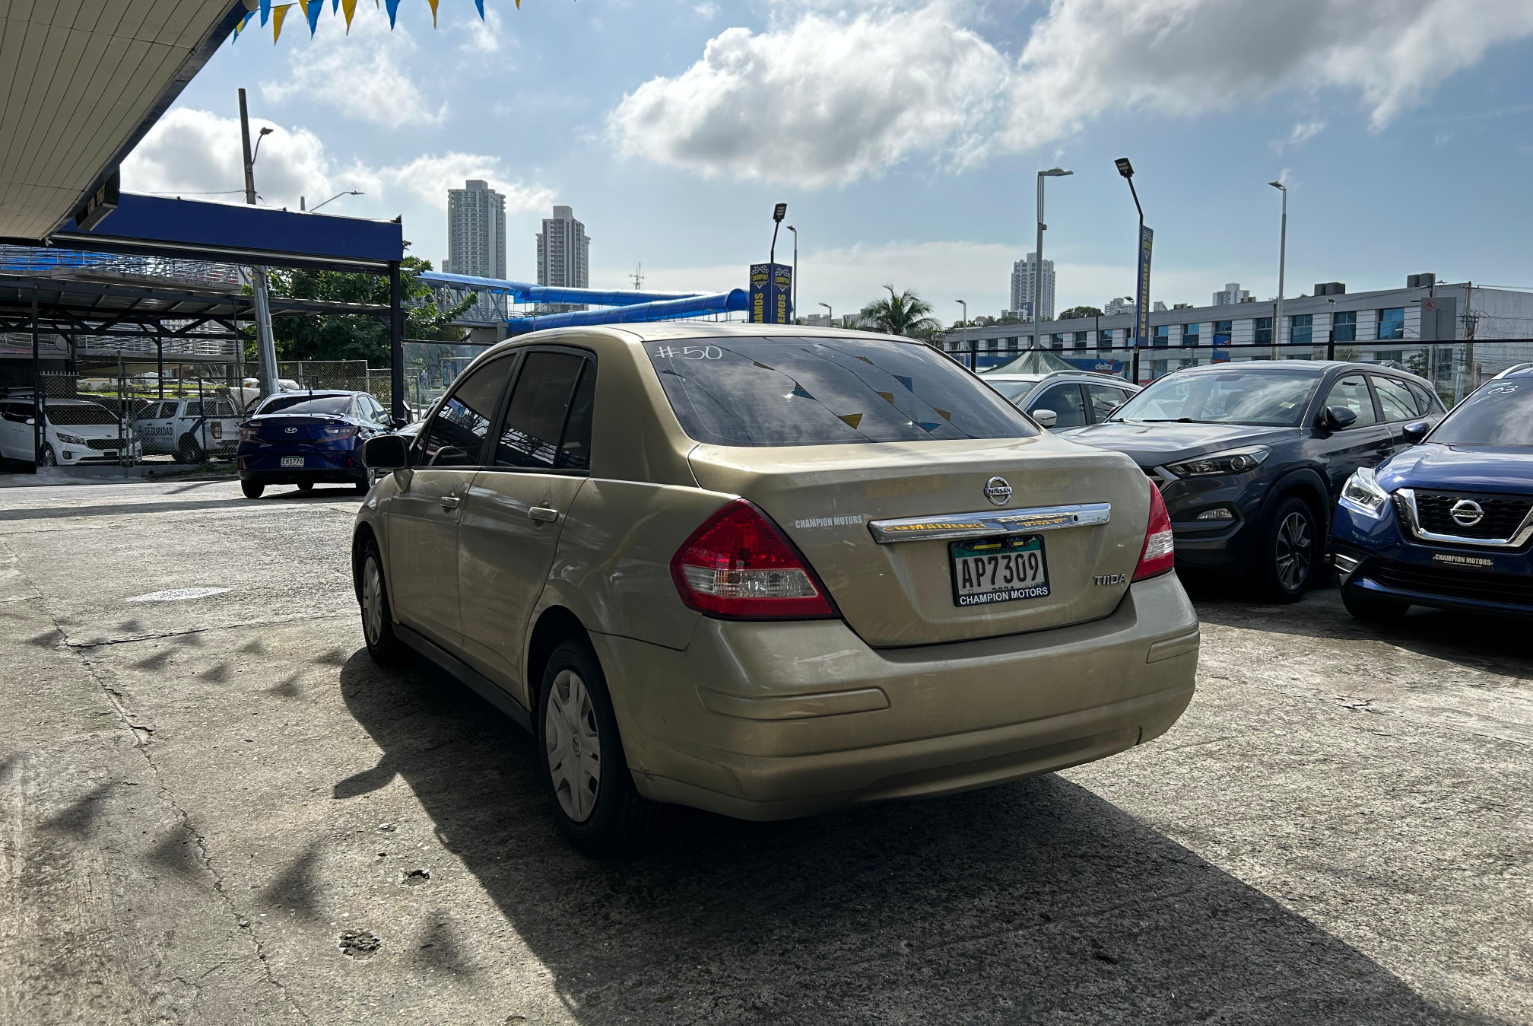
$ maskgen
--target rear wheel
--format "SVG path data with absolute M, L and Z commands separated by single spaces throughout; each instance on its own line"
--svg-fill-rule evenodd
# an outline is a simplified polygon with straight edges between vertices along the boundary
M 366 495 L 370 489 L 370 483 L 366 481 L 355 482 L 355 490 L 358 495 Z
M 381 665 L 397 664 L 405 654 L 404 647 L 393 630 L 391 611 L 380 555 L 376 543 L 368 541 L 363 556 L 360 586 L 360 601 L 365 640 L 370 657 Z
M 298 482 L 296 486 L 299 492 L 306 494 L 311 493 L 314 487 L 314 482 Z
M 1354 588 L 1343 586 L 1341 590 L 1342 601 L 1346 609 L 1353 617 L 1366 622 L 1384 624 L 1397 623 L 1404 618 L 1409 609 L 1409 603 L 1374 596 Z
M 1271 601 L 1286 603 L 1299 601 L 1311 582 L 1320 554 L 1315 513 L 1303 499 L 1294 496 L 1281 500 L 1268 521 L 1254 569 L 1265 597 Z
M 179 438 L 176 455 L 176 461 L 183 463 L 193 464 L 203 462 L 206 458 L 206 453 L 201 447 L 194 436 L 189 433 Z
M 246 479 L 242 479 L 240 483 L 242 492 L 247 499 L 259 499 L 264 492 L 264 485 L 259 482 Z
M 639 854 L 654 837 L 664 807 L 639 795 L 628 768 L 602 669 L 587 641 L 569 637 L 555 648 L 546 665 L 538 698 L 539 771 L 547 787 L 554 816 L 563 834 L 579 849 L 593 856 L 622 858 Z

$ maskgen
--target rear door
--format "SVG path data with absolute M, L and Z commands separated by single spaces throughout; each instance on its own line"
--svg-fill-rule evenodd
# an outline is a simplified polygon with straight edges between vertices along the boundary
M 1323 450 L 1333 497 L 1338 495 L 1347 478 L 1360 467 L 1374 467 L 1394 452 L 1391 429 L 1379 416 L 1368 379 L 1371 375 L 1355 372 L 1337 378 L 1326 394 L 1320 409 L 1336 406 L 1351 410 L 1358 419 L 1348 428 L 1333 433 L 1323 441 Z
M 462 613 L 463 651 L 480 670 L 525 702 L 527 693 L 522 671 L 528 621 L 543 590 L 568 513 L 588 474 L 596 371 L 594 359 L 581 351 L 539 346 L 525 352 L 500 424 L 492 435 L 491 455 L 486 468 L 475 476 L 463 505 L 459 533 L 458 574 Z
M 462 646 L 458 578 L 458 535 L 461 507 L 476 473 L 483 467 L 486 442 L 515 362 L 514 354 L 487 361 L 461 378 L 422 433 L 412 453 L 412 468 L 402 476 L 401 484 L 389 505 L 387 529 L 390 592 L 399 618 L 456 651 Z

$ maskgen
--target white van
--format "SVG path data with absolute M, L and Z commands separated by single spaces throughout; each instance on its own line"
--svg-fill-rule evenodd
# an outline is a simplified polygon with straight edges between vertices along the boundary
M 230 398 L 208 394 L 201 399 L 166 399 L 147 403 L 137 422 L 145 453 L 174 456 L 179 463 L 200 463 L 211 455 L 232 457 L 239 441 L 238 432 L 241 419 Z
M 97 463 L 136 462 L 142 456 L 142 445 L 132 429 L 120 427 L 116 416 L 102 404 L 83 399 L 48 399 L 44 407 L 43 454 L 42 463 L 46 466 L 68 466 Z M 34 411 L 32 395 L 11 395 L 0 398 L 0 454 L 9 459 L 34 463 Z

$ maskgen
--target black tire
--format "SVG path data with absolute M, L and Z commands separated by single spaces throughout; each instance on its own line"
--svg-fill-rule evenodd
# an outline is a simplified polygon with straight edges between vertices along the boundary
M 355 482 L 355 492 L 359 495 L 365 495 L 369 492 L 371 485 L 368 481 Z
M 1253 569 L 1262 596 L 1271 602 L 1288 603 L 1299 601 L 1312 583 L 1323 556 L 1316 516 L 1310 505 L 1296 495 L 1280 500 L 1267 521 Z
M 188 464 L 200 464 L 208 458 L 206 453 L 191 434 L 185 434 L 179 440 L 175 458 L 177 462 Z
M 314 482 L 298 482 L 296 486 L 299 492 L 304 494 L 308 494 L 312 492 L 314 487 Z
M 396 665 L 406 657 L 406 648 L 394 632 L 391 610 L 381 556 L 375 542 L 369 539 L 364 549 L 359 574 L 359 603 L 366 645 L 370 657 L 379 665 Z
M 1362 591 L 1343 585 L 1340 590 L 1343 603 L 1348 612 L 1355 618 L 1366 622 L 1380 624 L 1395 624 L 1403 619 L 1410 608 L 1409 603 L 1374 596 Z
M 42 466 L 57 467 L 59 464 L 56 454 L 50 443 L 45 443 L 43 449 L 43 453 Z
M 259 499 L 265 491 L 265 485 L 259 482 L 247 479 L 242 479 L 240 483 L 243 495 L 248 499 Z
M 589 643 L 584 638 L 567 638 L 555 647 L 544 670 L 536 711 L 538 772 L 546 787 L 555 820 L 568 840 L 580 850 L 595 857 L 626 858 L 640 854 L 655 837 L 664 807 L 641 796 L 635 787 L 625 757 L 603 671 Z M 594 765 L 596 772 L 593 782 L 588 771 Z M 577 782 L 586 795 L 576 795 Z M 594 738 L 595 759 L 589 758 Z M 567 772 L 573 759 L 574 773 Z

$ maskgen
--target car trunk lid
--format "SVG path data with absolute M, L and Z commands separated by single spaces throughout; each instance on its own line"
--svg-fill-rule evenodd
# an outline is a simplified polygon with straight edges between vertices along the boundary
M 1042 435 L 1034 438 L 758 448 L 698 445 L 689 457 L 700 486 L 746 498 L 765 510 L 805 555 L 851 627 L 874 648 L 960 641 L 1057 627 L 1107 616 L 1118 605 L 1138 563 L 1149 511 L 1149 487 L 1142 473 L 1125 457 Z M 955 563 L 944 523 L 971 529 L 982 524 L 980 535 L 963 543 L 1011 535 L 1040 538 L 1048 593 L 984 604 L 959 605 L 954 586 Z M 997 476 L 1011 486 L 1009 498 L 999 506 L 986 497 L 987 484 Z M 912 528 L 896 523 L 914 518 L 937 521 Z M 1027 511 L 1052 511 L 1029 520 Z
M 302 442 L 326 439 L 328 429 L 346 429 L 351 423 L 340 417 L 320 415 L 296 415 L 270 414 L 253 418 L 252 423 L 257 429 L 259 438 L 263 441 L 276 443 L 285 442 Z

